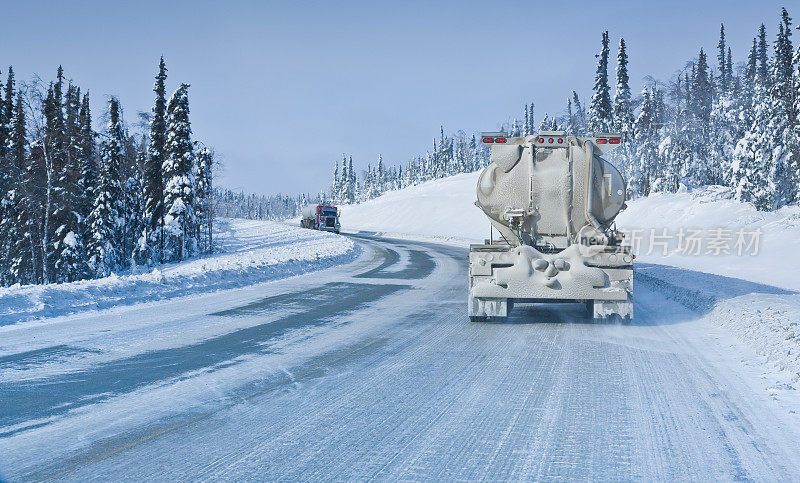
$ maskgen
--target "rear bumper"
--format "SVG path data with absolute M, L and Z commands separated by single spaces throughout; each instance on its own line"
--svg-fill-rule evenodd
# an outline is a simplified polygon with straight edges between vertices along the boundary
M 614 257 L 620 263 L 609 266 L 591 266 L 601 259 L 596 256 L 586 257 L 581 253 L 578 245 L 574 245 L 559 253 L 547 255 L 529 246 L 499 248 L 483 247 L 470 251 L 469 287 L 470 291 L 469 315 L 506 315 L 506 302 L 598 301 L 601 305 L 605 303 L 614 305 L 632 303 L 633 277 L 632 256 L 628 258 L 629 252 L 621 252 Z

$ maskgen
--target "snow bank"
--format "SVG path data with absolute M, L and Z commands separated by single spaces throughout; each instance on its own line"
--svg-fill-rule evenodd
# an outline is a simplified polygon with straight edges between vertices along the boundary
M 713 186 L 698 190 L 680 193 L 658 193 L 628 202 L 629 208 L 618 216 L 617 224 L 630 233 L 637 229 L 641 244 L 637 252 L 637 260 L 674 266 L 748 280 L 789 289 L 800 291 L 800 206 L 789 206 L 773 212 L 759 212 L 751 204 L 734 201 L 730 189 L 718 186 Z M 678 235 L 682 228 L 687 235 L 690 230 L 700 230 L 703 243 L 699 255 L 683 254 L 678 248 Z M 709 233 L 718 229 L 728 230 L 730 254 L 710 254 Z M 735 246 L 738 231 L 749 234 L 761 231 L 757 254 L 752 254 L 754 249 L 744 250 L 739 256 Z M 665 233 L 669 236 L 666 256 L 660 241 L 668 240 L 658 238 Z M 747 243 L 753 237 L 747 236 Z
M 474 172 L 431 181 L 399 190 L 388 192 L 377 198 L 360 204 L 340 206 L 342 230 L 357 230 L 384 233 L 394 235 L 412 235 L 445 240 L 461 240 L 465 242 L 480 242 L 489 237 L 489 223 L 482 211 L 474 206 L 478 172 Z
M 231 219 L 217 220 L 216 233 L 219 253 L 201 258 L 162 266 L 146 273 L 138 273 L 135 268 L 125 273 L 100 279 L 61 284 L 0 288 L 0 326 L 36 318 L 50 317 L 182 296 L 243 286 L 313 271 L 352 261 L 358 254 L 358 246 L 350 239 L 324 232 L 302 229 L 272 222 Z
M 635 283 L 644 283 L 657 289 L 660 294 L 679 303 L 696 312 L 703 314 L 714 324 L 725 328 L 737 338 L 774 363 L 781 369 L 791 371 L 794 375 L 795 380 L 800 380 L 800 293 L 780 288 L 739 279 L 660 265 L 640 264 L 635 271 Z

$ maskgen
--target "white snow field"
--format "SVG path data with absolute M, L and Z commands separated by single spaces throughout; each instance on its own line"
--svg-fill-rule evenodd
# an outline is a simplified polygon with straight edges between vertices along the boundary
M 180 263 L 168 264 L 145 273 L 141 268 L 101 279 L 61 284 L 0 287 L 0 327 L 28 320 L 121 306 L 237 287 L 320 269 L 351 261 L 355 258 L 357 249 L 351 240 L 321 232 L 309 231 L 279 223 L 232 219 L 222 219 L 216 222 L 215 237 L 219 248 L 216 254 Z
M 196 266 L 198 285 L 178 298 L 168 294 L 195 273 L 187 267 L 163 295 L 124 298 L 116 309 L 35 315 L 39 320 L 0 326 L 0 480 L 311 480 L 690 480 L 800 480 L 799 302 L 791 239 L 798 234 L 796 209 L 760 214 L 718 190 L 657 196 L 632 202 L 620 222 L 636 228 L 726 227 L 764 230 L 761 251 L 755 256 L 720 257 L 641 250 L 636 269 L 635 319 L 627 322 L 590 320 L 581 305 L 517 305 L 506 323 L 469 323 L 467 316 L 467 243 L 488 237 L 488 223 L 473 205 L 476 174 L 465 174 L 392 193 L 360 205 L 343 207 L 342 226 L 351 233 L 344 237 L 283 225 L 229 220 L 225 257 L 232 257 L 219 285 L 199 282 L 215 277 Z

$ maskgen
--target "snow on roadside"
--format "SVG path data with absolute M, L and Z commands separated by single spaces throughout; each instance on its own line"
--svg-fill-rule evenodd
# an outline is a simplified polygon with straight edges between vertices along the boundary
M 136 268 L 125 273 L 100 279 L 61 284 L 17 286 L 0 288 L 0 326 L 12 324 L 32 319 L 65 315 L 82 312 L 244 286 L 322 269 L 354 260 L 360 250 L 351 239 L 324 232 L 303 229 L 272 222 L 232 219 L 217 220 L 216 234 L 219 250 L 216 254 L 179 263 L 168 264 L 145 273 L 137 273 Z
M 795 380 L 800 382 L 800 293 L 776 287 L 738 279 L 662 265 L 640 264 L 635 271 L 635 283 L 644 283 L 653 288 L 661 295 L 705 316 L 714 324 L 725 328 L 737 338 L 783 370 L 791 371 Z
M 480 242 L 489 237 L 489 222 L 481 210 L 475 206 L 478 171 L 430 181 L 422 184 L 388 192 L 377 198 L 358 204 L 340 206 L 342 229 L 346 231 L 358 230 L 383 233 L 389 236 L 410 235 L 432 240 Z
M 748 280 L 793 290 L 800 291 L 800 257 L 798 253 L 800 234 L 800 206 L 788 206 L 773 212 L 759 212 L 750 204 L 733 200 L 731 189 L 719 186 L 712 186 L 688 192 L 654 194 L 628 202 L 629 208 L 617 216 L 617 225 L 638 237 L 637 261 L 671 265 L 709 273 Z M 684 237 L 683 250 L 679 250 L 678 243 L 681 230 L 686 238 L 692 233 L 697 234 L 699 253 L 695 254 Z M 746 245 L 758 238 L 757 244 L 751 247 L 743 246 L 741 256 L 736 245 L 740 230 Z M 714 238 L 721 242 L 723 249 L 718 255 L 712 243 Z

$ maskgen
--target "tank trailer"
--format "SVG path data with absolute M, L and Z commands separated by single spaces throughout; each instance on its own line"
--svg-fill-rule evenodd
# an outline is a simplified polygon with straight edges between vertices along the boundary
M 595 319 L 615 316 L 633 318 L 633 262 L 635 257 L 628 246 L 622 245 L 623 234 L 616 229 L 614 219 L 626 206 L 626 183 L 618 170 L 600 156 L 621 144 L 620 134 L 595 133 L 588 137 L 569 136 L 559 131 L 543 131 L 534 136 L 511 137 L 502 132 L 482 133 L 481 141 L 490 148 L 490 163 L 479 176 L 476 205 L 483 211 L 499 234 L 498 241 L 491 236 L 483 245 L 471 245 L 469 257 L 469 290 L 468 313 L 472 322 L 507 317 L 514 303 L 584 302 Z

